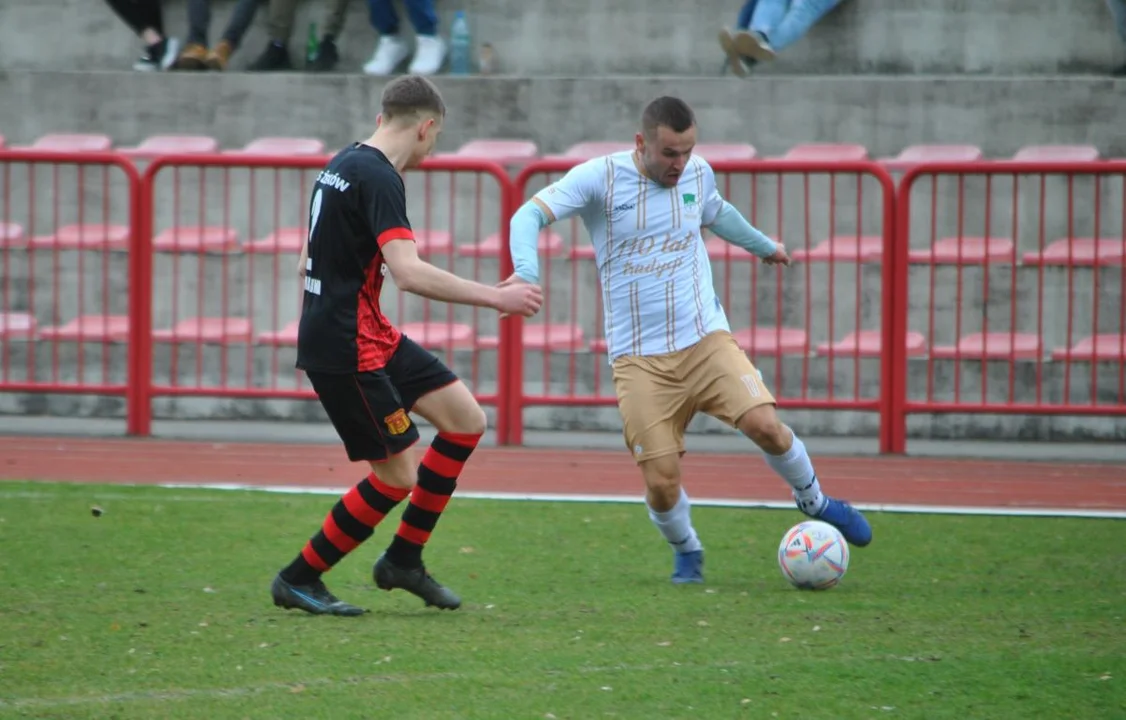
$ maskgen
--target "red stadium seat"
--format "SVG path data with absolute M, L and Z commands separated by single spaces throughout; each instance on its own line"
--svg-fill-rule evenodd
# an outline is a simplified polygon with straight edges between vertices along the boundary
M 1015 153 L 1012 160 L 1022 162 L 1052 162 L 1057 161 L 1078 162 L 1094 161 L 1100 159 L 1100 153 L 1096 146 L 1081 144 L 1079 145 L 1034 145 L 1024 146 Z
M 870 235 L 857 236 L 853 235 L 840 235 L 830 237 L 807 251 L 803 248 L 791 251 L 791 255 L 795 260 L 811 262 L 820 261 L 847 262 L 865 262 L 881 260 L 883 250 L 884 240 L 882 236 Z
M 797 328 L 776 327 L 759 325 L 752 328 L 733 331 L 733 336 L 741 348 L 752 356 L 792 354 L 804 354 L 807 350 L 808 335 L 804 330 Z
M 14 147 L 11 149 L 22 149 L 42 151 L 75 153 L 86 152 L 105 152 L 112 149 L 112 139 L 107 135 L 99 133 L 51 133 L 39 137 L 29 146 Z
M 546 324 L 534 324 L 524 323 L 522 338 L 524 349 L 544 351 L 573 351 L 581 349 L 584 345 L 584 335 L 582 329 L 578 325 L 562 323 Z M 499 347 L 499 338 L 493 336 L 480 338 L 477 345 L 482 348 L 493 349 Z
M 451 348 L 473 348 L 476 344 L 476 334 L 472 326 L 462 323 L 453 323 L 443 320 L 433 320 L 426 322 L 414 322 L 404 323 L 400 328 L 402 333 L 421 346 L 433 349 Z
M 817 345 L 817 354 L 822 355 L 869 357 L 880 357 L 883 351 L 882 344 L 882 332 L 878 330 L 862 330 L 849 333 L 836 342 L 832 343 L 824 342 Z M 920 332 L 908 331 L 906 341 L 908 355 L 917 356 L 925 353 L 925 338 Z
M 36 236 L 30 240 L 30 246 L 38 248 L 47 249 L 56 247 L 60 249 L 123 250 L 129 247 L 132 232 L 130 226 L 118 225 L 86 224 L 73 224 L 60 227 L 56 233 Z
M 307 240 L 306 230 L 299 228 L 280 228 L 256 240 L 246 243 L 244 247 L 246 252 L 256 254 L 291 254 L 296 255 L 300 253 L 302 246 Z
M 296 346 L 297 342 L 299 324 L 300 320 L 293 320 L 279 330 L 264 331 L 257 336 L 256 341 L 258 344 L 275 346 Z
M 322 140 L 314 138 L 292 137 L 262 137 L 247 143 L 243 148 L 225 150 L 224 154 L 234 155 L 267 156 L 307 156 L 324 154 L 325 144 Z
M 0 313 L 0 338 L 11 340 L 31 340 L 36 336 L 37 324 L 35 318 L 27 313 L 15 312 Z
M 708 256 L 711 260 L 736 261 L 752 261 L 758 259 L 756 256 L 737 246 L 733 245 L 718 237 L 712 236 L 705 240 L 705 246 Z
M 980 160 L 984 157 L 981 148 L 975 145 L 965 145 L 920 144 L 908 146 L 901 151 L 897 156 L 879 160 L 890 170 L 906 170 L 918 164 L 936 162 L 971 162 Z
M 1042 352 L 1041 338 L 1036 333 L 1016 333 L 1004 332 L 974 333 L 964 336 L 954 345 L 933 346 L 931 353 L 934 358 L 951 359 L 958 357 L 967 360 L 1008 360 L 1011 352 L 1014 359 L 1027 360 L 1035 359 L 1041 356 Z
M 1051 356 L 1053 360 L 1080 362 L 1122 362 L 1126 357 L 1126 335 L 1104 333 L 1080 339 L 1070 348 L 1058 348 L 1053 351 Z
M 914 249 L 909 251 L 908 258 L 910 263 L 978 265 L 998 262 L 1002 263 L 1006 262 L 1011 263 L 1015 261 L 1014 244 L 1011 239 L 992 237 L 988 238 L 963 236 L 960 243 L 958 237 L 950 237 L 939 240 L 929 249 Z
M 435 155 L 435 157 L 456 157 L 495 162 L 504 166 L 520 165 L 530 162 L 538 156 L 538 147 L 535 142 L 527 140 L 493 139 L 476 139 L 463 144 L 456 152 Z
M 159 342 L 194 343 L 199 342 L 211 344 L 249 343 L 252 337 L 250 321 L 246 318 L 228 317 L 191 317 L 178 322 L 171 328 L 153 330 L 153 340 Z
M 693 153 L 709 163 L 715 162 L 749 160 L 755 159 L 758 151 L 752 145 L 744 143 L 700 143 L 695 146 Z
M 1023 262 L 1029 265 L 1060 265 L 1067 266 L 1122 265 L 1126 260 L 1126 242 L 1119 238 L 1106 238 L 1097 240 L 1093 238 L 1073 238 L 1069 244 L 1068 238 L 1060 238 L 1050 244 L 1042 250 L 1024 253 Z
M 857 144 L 841 143 L 806 143 L 794 146 L 782 156 L 782 160 L 799 161 L 838 162 L 861 161 L 868 159 L 868 152 L 865 147 Z
M 499 257 L 502 245 L 500 233 L 494 233 L 489 235 L 481 241 L 475 244 L 457 246 L 458 255 L 473 257 Z M 542 230 L 539 236 L 538 249 L 539 254 L 559 255 L 564 250 L 564 243 L 562 237 L 550 230 Z
M 565 159 L 583 161 L 604 155 L 620 152 L 631 151 L 637 147 L 634 143 L 610 141 L 608 142 L 581 142 L 571 146 L 564 153 L 548 155 L 545 159 Z
M 84 315 L 75 318 L 62 325 L 43 328 L 40 332 L 41 338 L 62 341 L 107 342 L 127 342 L 129 335 L 129 317 L 121 315 Z
M 199 135 L 154 135 L 147 138 L 136 147 L 122 148 L 118 151 L 132 157 L 146 159 L 156 158 L 163 155 L 212 153 L 218 151 L 218 142 L 214 137 Z
M 23 228 L 20 224 L 5 222 L 0 222 L 0 246 L 22 246 L 25 237 Z
M 238 234 L 233 228 L 213 226 L 208 227 L 188 226 L 175 226 L 162 231 L 153 240 L 153 250 L 159 252 L 229 252 L 238 249 Z

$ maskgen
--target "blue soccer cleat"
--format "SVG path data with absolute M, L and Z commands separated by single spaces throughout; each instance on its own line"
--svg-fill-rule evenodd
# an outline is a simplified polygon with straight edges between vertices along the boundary
M 674 552 L 674 570 L 671 579 L 674 584 L 703 583 L 704 579 L 702 570 L 704 562 L 703 550 L 684 553 Z
M 863 515 L 846 501 L 836 499 L 826 496 L 826 502 L 820 512 L 810 516 L 823 521 L 837 528 L 849 544 L 859 547 L 867 546 L 872 541 L 872 531 L 869 523 Z

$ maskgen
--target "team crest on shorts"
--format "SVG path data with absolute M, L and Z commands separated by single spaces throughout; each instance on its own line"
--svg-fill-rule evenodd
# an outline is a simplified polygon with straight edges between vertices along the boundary
M 400 408 L 393 413 L 385 417 L 384 421 L 391 435 L 400 435 L 406 432 L 410 426 L 410 421 L 405 411 Z

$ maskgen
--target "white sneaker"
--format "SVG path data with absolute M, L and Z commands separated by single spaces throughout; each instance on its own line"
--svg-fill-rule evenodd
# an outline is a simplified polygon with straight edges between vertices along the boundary
M 409 68 L 410 74 L 429 75 L 437 73 L 441 67 L 446 55 L 446 45 L 442 38 L 437 36 L 418 35 L 416 39 L 416 47 L 415 54 Z
M 371 58 L 363 67 L 363 72 L 370 75 L 391 75 L 399 64 L 409 56 L 409 46 L 397 35 L 381 36 Z

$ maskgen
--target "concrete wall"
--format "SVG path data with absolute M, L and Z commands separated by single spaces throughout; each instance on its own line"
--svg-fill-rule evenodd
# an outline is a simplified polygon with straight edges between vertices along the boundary
M 850 74 L 857 73 L 1006 74 L 1103 73 L 1126 54 L 1110 23 L 1109 12 L 1101 0 L 944 0 L 847 0 L 771 66 L 755 72 L 766 74 Z M 454 11 L 463 7 L 470 15 L 475 40 L 495 44 L 504 72 L 515 75 L 556 76 L 676 74 L 717 75 L 723 62 L 715 35 L 721 26 L 733 24 L 740 2 L 729 0 L 622 0 L 610 3 L 587 0 L 569 0 L 564 4 L 542 0 L 475 0 L 453 3 L 438 0 L 444 34 Z M 0 69 L 127 69 L 138 52 L 138 42 L 103 3 L 80 0 L 8 0 L 0 5 Z M 352 2 L 342 43 L 342 72 L 357 72 L 372 52 L 376 37 L 367 20 L 366 3 Z M 243 68 L 266 46 L 266 11 L 264 3 L 232 67 Z M 300 62 L 309 21 L 322 22 L 323 3 L 309 2 L 301 6 L 290 48 Z M 184 38 L 186 32 L 186 3 L 182 0 L 164 3 L 166 31 Z M 212 41 L 223 31 L 233 2 L 213 2 Z M 43 52 L 45 38 L 66 38 Z

